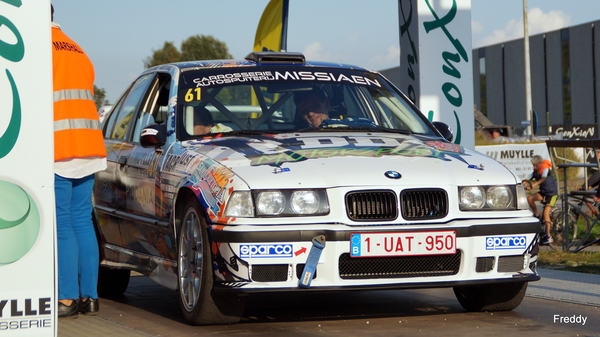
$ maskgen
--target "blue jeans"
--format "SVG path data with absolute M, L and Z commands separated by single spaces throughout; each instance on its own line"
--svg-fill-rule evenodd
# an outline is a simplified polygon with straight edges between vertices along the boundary
M 99 261 L 99 255 L 98 242 L 92 220 L 92 191 L 94 183 L 94 174 L 78 179 L 65 178 L 55 174 L 55 188 L 57 231 L 58 273 L 58 299 L 98 298 L 97 290 Z

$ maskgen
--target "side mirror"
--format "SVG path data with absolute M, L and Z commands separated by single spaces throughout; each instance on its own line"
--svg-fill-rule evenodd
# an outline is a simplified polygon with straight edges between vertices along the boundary
M 153 147 L 158 148 L 166 143 L 166 123 L 158 124 L 154 123 L 147 126 L 141 131 L 140 138 L 140 142 L 141 146 L 146 148 Z
M 440 133 L 443 137 L 445 139 L 450 142 L 452 142 L 454 136 L 453 135 L 452 129 L 446 124 L 438 121 L 439 122 L 434 122 L 432 123 Z

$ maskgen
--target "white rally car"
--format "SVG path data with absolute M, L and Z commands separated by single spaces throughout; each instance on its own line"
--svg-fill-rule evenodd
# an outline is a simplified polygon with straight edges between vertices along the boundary
M 109 167 L 97 174 L 94 194 L 96 219 L 102 257 L 99 290 L 104 295 L 124 293 L 132 269 L 179 293 L 183 315 L 190 324 L 216 324 L 238 322 L 243 311 L 245 295 L 252 292 L 291 291 L 299 292 L 453 287 L 460 304 L 467 310 L 511 310 L 521 304 L 528 282 L 540 279 L 536 271 L 539 223 L 528 209 L 524 190 L 514 175 L 495 160 L 450 142 L 452 135 L 446 124 L 429 122 L 410 101 L 379 73 L 352 66 L 306 61 L 300 53 L 250 53 L 245 60 L 201 61 L 162 65 L 144 71 L 113 107 L 103 123 Z

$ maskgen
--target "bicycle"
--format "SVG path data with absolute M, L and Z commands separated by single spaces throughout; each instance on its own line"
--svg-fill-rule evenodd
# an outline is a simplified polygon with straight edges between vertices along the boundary
M 553 249 L 568 250 L 577 237 L 577 225 L 578 213 L 571 208 L 568 213 L 569 235 L 568 239 L 564 239 L 567 235 L 564 229 L 564 215 L 563 208 L 559 206 L 555 206 L 551 213 L 550 212 L 551 224 L 550 232 L 553 242 L 548 245 Z M 540 235 L 545 235 L 545 227 L 542 221 Z
M 571 191 L 567 200 L 568 208 L 567 221 L 568 227 L 564 227 L 565 215 L 563 210 L 564 204 L 564 199 L 557 202 L 560 207 L 556 207 L 551 211 L 550 216 L 552 222 L 551 227 L 551 235 L 554 241 L 549 246 L 554 249 L 561 249 L 565 251 L 577 252 L 599 241 L 600 238 L 590 242 L 586 242 L 595 224 L 600 221 L 600 214 L 596 208 L 596 204 L 590 201 L 589 196 L 592 196 L 597 192 L 593 191 Z M 582 228 L 585 233 L 582 238 L 578 238 L 578 232 Z M 587 213 L 588 209 L 593 216 Z

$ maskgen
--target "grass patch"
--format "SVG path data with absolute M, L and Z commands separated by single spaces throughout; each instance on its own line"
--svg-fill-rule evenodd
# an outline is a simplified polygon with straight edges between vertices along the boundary
M 592 218 L 587 220 L 590 222 L 586 225 L 593 226 L 592 230 L 586 241 L 587 242 L 593 241 L 594 240 L 599 237 L 600 237 L 600 223 L 595 223 L 595 216 L 592 216 Z M 577 237 L 578 239 L 582 239 L 586 233 L 588 229 L 587 226 L 585 226 L 585 222 L 582 220 L 583 216 L 579 216 L 579 219 L 577 223 L 577 233 L 578 231 Z
M 590 242 L 600 237 L 600 223 L 598 223 L 593 226 L 592 230 L 587 238 L 585 242 Z M 578 222 L 577 233 L 577 238 L 582 240 L 587 231 L 588 230 L 581 221 Z M 590 221 L 590 227 L 591 225 L 591 219 Z
M 569 271 L 594 274 L 600 275 L 600 251 L 581 251 L 576 253 L 566 252 L 559 250 L 552 250 L 540 250 L 538 257 L 538 265 L 543 268 Z

